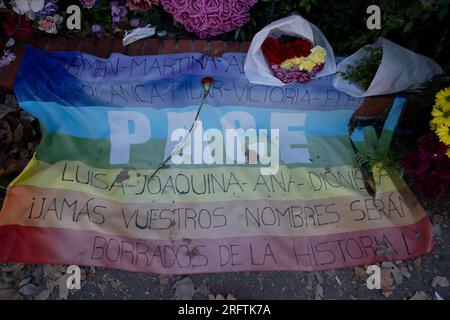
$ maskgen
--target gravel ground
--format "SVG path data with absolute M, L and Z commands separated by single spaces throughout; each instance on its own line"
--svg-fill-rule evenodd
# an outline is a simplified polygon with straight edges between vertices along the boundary
M 443 199 L 433 203 L 420 200 L 429 213 L 434 226 L 435 249 L 429 254 L 414 260 L 398 262 L 386 262 L 382 264 L 382 290 L 369 290 L 365 285 L 365 270 L 361 267 L 333 270 L 315 273 L 301 272 L 229 273 L 195 275 L 189 276 L 163 276 L 99 268 L 83 268 L 82 289 L 66 291 L 64 285 L 67 278 L 65 266 L 42 266 L 19 264 L 0 264 L 0 299 L 176 299 L 180 298 L 193 299 L 367 299 L 439 299 L 450 299 L 450 289 L 447 278 L 450 278 L 450 232 L 448 227 L 450 211 L 450 194 Z M 2 103 L 13 110 L 0 118 L 4 122 L 8 122 L 9 129 L 1 126 L 0 130 L 8 130 L 21 137 L 15 143 L 13 148 L 0 148 L 0 205 L 5 194 L 5 187 L 12 178 L 20 172 L 33 152 L 40 138 L 37 121 L 18 109 L 14 97 L 8 94 Z M 2 108 L 0 103 L 0 117 Z

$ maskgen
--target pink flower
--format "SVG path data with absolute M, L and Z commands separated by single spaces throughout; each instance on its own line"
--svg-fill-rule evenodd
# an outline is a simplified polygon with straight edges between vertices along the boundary
M 434 161 L 433 162 L 433 166 L 431 174 L 434 177 L 445 180 L 445 181 L 450 182 L 450 158 L 446 157 L 439 158 Z
M 91 27 L 91 33 L 97 37 L 101 37 L 103 35 L 103 31 L 104 31 L 102 27 L 101 26 L 97 24 L 93 24 Z
M 61 24 L 63 20 L 63 18 L 58 14 L 53 15 L 55 16 L 51 16 L 41 17 L 39 21 L 39 30 L 41 30 L 51 34 L 56 34 L 57 32 L 57 25 Z
M 83 7 L 90 9 L 91 8 L 95 5 L 96 1 L 97 0 L 80 0 L 81 4 L 82 2 Z
M 431 175 L 425 174 L 416 174 L 411 177 L 416 185 L 418 191 L 425 197 L 431 200 L 438 200 L 444 196 L 446 192 L 446 182 L 441 179 L 434 177 L 429 176 Z
M 445 154 L 448 148 L 444 143 L 440 142 L 436 134 L 432 132 L 431 132 L 421 136 L 418 140 L 419 151 L 425 155 L 430 158 L 442 158 L 446 157 Z
M 403 155 L 402 159 L 400 161 L 406 171 L 406 172 L 414 174 L 420 174 L 425 172 L 430 167 L 430 163 L 419 153 L 414 151 L 412 151 Z
M 209 38 L 233 30 L 242 26 L 250 20 L 249 10 L 258 0 L 210 0 L 206 1 L 202 0 L 161 0 L 161 4 L 166 11 L 172 14 L 175 20 L 184 25 L 187 31 L 194 32 L 202 39 Z
M 130 10 L 135 11 L 139 11 L 141 12 L 146 11 L 153 5 L 157 5 L 159 2 L 159 0 L 127 0 L 127 4 L 126 4 Z
M 186 10 L 188 6 L 190 1 L 188 0 L 173 0 L 171 8 L 173 8 L 173 11 L 179 11 L 181 12 Z

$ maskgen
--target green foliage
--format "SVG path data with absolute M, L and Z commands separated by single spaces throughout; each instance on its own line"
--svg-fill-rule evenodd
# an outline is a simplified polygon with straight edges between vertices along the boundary
M 350 83 L 354 83 L 358 85 L 365 90 L 367 90 L 371 83 L 381 63 L 383 52 L 381 48 L 363 47 L 364 55 L 361 59 L 356 62 L 356 66 L 348 65 L 346 71 L 342 73 L 342 77 Z
M 363 152 L 357 151 L 355 157 L 356 165 L 359 167 L 372 168 L 376 164 L 380 164 L 382 169 L 389 173 L 395 173 L 402 176 L 404 172 L 403 166 L 399 162 L 402 153 L 393 148 L 393 149 L 385 152 L 376 149 L 375 151 L 371 152 Z

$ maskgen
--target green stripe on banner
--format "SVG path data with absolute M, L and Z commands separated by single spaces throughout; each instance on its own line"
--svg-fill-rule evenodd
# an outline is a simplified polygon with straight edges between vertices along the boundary
M 45 128 L 42 128 L 43 132 L 42 140 L 36 151 L 36 158 L 51 164 L 64 160 L 77 160 L 83 162 L 88 165 L 99 168 L 113 168 L 128 167 L 138 169 L 156 169 L 162 162 L 166 144 L 165 140 L 152 139 L 145 143 L 131 146 L 129 163 L 124 165 L 110 165 L 109 159 L 111 147 L 110 140 L 102 139 L 87 139 L 70 136 L 62 134 L 47 134 Z M 307 163 L 289 164 L 288 167 L 331 167 L 347 165 L 354 165 L 354 159 L 349 137 L 347 136 L 336 136 L 334 137 L 308 137 L 306 146 L 310 153 L 311 163 Z M 217 165 L 197 164 L 195 165 L 177 165 L 177 167 L 189 169 L 193 168 L 212 167 L 221 167 L 225 165 Z M 284 163 L 281 157 L 280 165 Z M 247 165 L 260 167 L 262 165 Z M 234 166 L 229 164 L 225 166 Z

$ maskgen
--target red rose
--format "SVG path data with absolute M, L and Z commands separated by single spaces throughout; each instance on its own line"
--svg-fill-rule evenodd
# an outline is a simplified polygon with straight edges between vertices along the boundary
M 213 83 L 214 79 L 211 77 L 206 77 L 202 78 L 202 83 L 205 84 L 209 84 Z
M 292 47 L 292 43 L 289 43 L 284 45 L 282 46 L 284 47 L 280 48 L 280 52 L 284 53 L 283 54 L 284 60 L 282 61 L 286 60 L 291 59 L 296 57 L 296 52 L 293 46 Z
M 292 44 L 292 46 L 294 50 L 297 57 L 305 57 L 309 55 L 312 47 L 312 45 L 309 41 L 300 39 L 296 39 Z
M 29 37 L 31 36 L 33 31 L 32 28 L 31 22 L 15 14 L 13 14 L 9 16 L 8 17 L 2 26 L 5 34 L 9 37 L 14 37 L 12 36 L 21 37 Z

